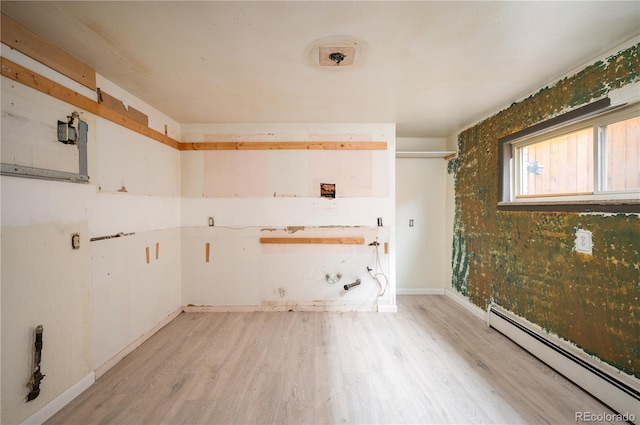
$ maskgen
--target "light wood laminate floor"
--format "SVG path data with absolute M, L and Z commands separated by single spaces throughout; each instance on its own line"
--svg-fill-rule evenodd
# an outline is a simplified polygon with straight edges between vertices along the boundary
M 515 424 L 575 424 L 575 412 L 612 412 L 603 405 L 445 296 L 398 296 L 399 313 L 256 312 L 252 313 L 183 313 L 105 374 L 91 387 L 49 420 L 47 424 L 432 424 L 450 423 Z

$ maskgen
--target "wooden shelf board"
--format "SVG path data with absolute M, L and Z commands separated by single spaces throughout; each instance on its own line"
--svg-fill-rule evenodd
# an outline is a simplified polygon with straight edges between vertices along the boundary
M 121 114 L 106 106 L 86 97 L 24 67 L 2 57 L 1 60 L 1 71 L 2 75 L 55 98 L 63 101 L 143 135 L 169 146 L 178 149 L 179 142 L 136 121 L 126 116 Z
M 360 237 L 342 238 L 316 237 L 289 238 L 285 237 L 279 238 L 279 237 L 260 238 L 260 243 L 267 244 L 357 244 L 361 245 L 364 244 L 364 238 Z
M 336 142 L 324 141 L 310 142 L 298 141 L 276 142 L 202 142 L 180 143 L 179 150 L 183 151 L 200 150 L 387 150 L 387 143 L 382 141 L 372 142 Z
M 54 70 L 95 91 L 96 89 L 96 75 L 93 69 L 21 24 L 12 19 L 5 14 L 1 14 L 1 33 L 0 37 L 2 42 L 12 48 L 30 57 Z

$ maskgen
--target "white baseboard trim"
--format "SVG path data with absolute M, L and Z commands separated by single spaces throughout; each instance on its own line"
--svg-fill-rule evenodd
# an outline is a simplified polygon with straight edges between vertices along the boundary
M 398 296 L 399 295 L 445 295 L 445 288 L 397 288 L 396 292 Z
M 381 313 L 397 313 L 398 311 L 397 305 L 378 305 L 377 307 L 377 311 Z
M 184 312 L 204 313 L 217 312 L 283 312 L 290 311 L 313 312 L 372 312 L 379 311 L 378 307 L 374 304 L 346 303 L 342 302 L 320 301 L 294 302 L 296 301 L 287 302 L 267 301 L 259 305 L 232 305 L 210 306 L 198 306 L 190 305 L 182 307 Z
M 539 326 L 497 305 L 490 305 L 488 312 L 490 326 L 509 338 L 529 352 L 620 414 L 621 418 L 613 420 L 628 421 L 636 424 L 640 423 L 640 380 L 619 370 L 605 363 L 596 357 L 587 353 L 568 341 L 546 331 Z
M 230 312 L 252 312 L 265 311 L 260 306 L 250 305 L 212 306 L 202 306 L 188 305 L 183 307 L 183 311 L 186 313 L 207 313 Z
M 95 379 L 97 379 L 114 366 L 121 360 L 133 351 L 162 328 L 176 318 L 179 314 L 183 312 L 183 308 L 181 307 L 170 314 L 148 331 L 143 334 L 138 338 L 114 356 L 95 369 Z
M 454 291 L 449 289 L 445 289 L 445 295 L 460 305 L 480 319 L 488 323 L 488 313 L 468 300 L 458 293 Z
M 21 423 L 24 425 L 40 425 L 49 419 L 60 410 L 80 394 L 92 385 L 95 381 L 95 375 L 92 371 L 53 400 L 45 405 L 31 416 Z

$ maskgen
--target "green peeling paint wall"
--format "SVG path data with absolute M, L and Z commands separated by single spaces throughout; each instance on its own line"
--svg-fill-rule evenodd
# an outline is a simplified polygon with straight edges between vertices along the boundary
M 636 214 L 596 214 L 498 211 L 498 138 L 551 118 L 567 110 L 607 95 L 609 91 L 640 80 L 639 44 L 586 68 L 573 76 L 566 78 L 462 132 L 458 138 L 459 156 L 449 162 L 449 172 L 455 174 L 455 211 L 452 262 L 453 271 L 452 286 L 475 304 L 485 309 L 492 301 L 552 333 L 577 345 L 587 352 L 628 373 L 640 378 L 640 217 Z M 590 230 L 593 235 L 593 256 L 574 252 L 576 229 Z

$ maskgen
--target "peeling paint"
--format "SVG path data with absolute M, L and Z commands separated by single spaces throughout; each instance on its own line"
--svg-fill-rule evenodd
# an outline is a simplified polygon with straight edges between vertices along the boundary
M 288 233 L 292 233 L 292 234 L 305 229 L 305 227 L 303 226 L 287 226 L 286 230 Z
M 639 44 L 588 67 L 572 76 L 563 79 L 464 131 L 458 136 L 458 157 L 449 161 L 448 170 L 454 177 L 456 192 L 452 255 L 452 287 L 484 309 L 492 300 L 516 314 L 569 341 L 591 354 L 625 372 L 640 378 L 640 217 L 636 214 L 588 214 L 557 212 L 498 211 L 498 138 L 513 133 L 604 96 L 610 91 L 640 80 Z M 586 229 L 594 235 L 593 255 L 584 255 L 575 251 L 575 229 Z

